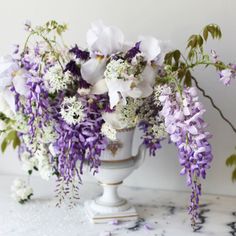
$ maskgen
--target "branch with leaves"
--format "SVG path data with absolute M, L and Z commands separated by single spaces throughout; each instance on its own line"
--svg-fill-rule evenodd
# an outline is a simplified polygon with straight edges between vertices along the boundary
M 200 34 L 195 34 L 190 36 L 187 43 L 187 56 L 186 56 L 178 50 L 171 51 L 165 55 L 165 65 L 166 63 L 165 72 L 167 73 L 166 78 L 174 78 L 183 86 L 179 86 L 180 88 L 184 86 L 188 87 L 192 86 L 192 81 L 194 81 L 196 87 L 201 91 L 203 96 L 207 98 L 210 102 L 213 108 L 217 110 L 222 119 L 229 125 L 234 133 L 236 133 L 236 128 L 231 121 L 227 118 L 219 107 L 215 103 L 212 97 L 208 95 L 204 89 L 200 86 L 196 78 L 192 74 L 192 73 L 196 67 L 201 66 L 207 67 L 210 66 L 214 67 L 218 72 L 229 69 L 230 70 L 234 70 L 232 73 L 236 73 L 235 70 L 231 65 L 227 65 L 218 59 L 216 55 L 213 55 L 214 58 L 204 51 L 204 45 L 209 39 L 209 35 L 213 39 L 219 39 L 223 36 L 219 26 L 215 24 L 209 24 L 203 28 Z M 235 166 L 235 168 L 232 174 L 232 180 L 236 180 L 236 158 L 236 154 L 232 154 L 226 161 L 226 166 Z

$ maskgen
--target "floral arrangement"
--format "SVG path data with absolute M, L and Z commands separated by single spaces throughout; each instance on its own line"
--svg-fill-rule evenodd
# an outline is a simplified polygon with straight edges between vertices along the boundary
M 204 122 L 203 115 L 205 110 L 197 95 L 197 87 L 207 96 L 192 75 L 193 69 L 197 66 L 202 65 L 215 67 L 223 84 L 228 85 L 236 76 L 236 66 L 232 64 L 227 65 L 220 61 L 214 50 L 209 54 L 205 52 L 203 47 L 209 36 L 213 38 L 221 38 L 220 28 L 214 24 L 207 25 L 199 35 L 192 35 L 188 41 L 186 56 L 178 50 L 170 50 L 165 42 L 160 41 L 153 37 L 141 37 L 134 43 L 127 42 L 122 32 L 118 28 L 105 26 L 102 22 L 95 22 L 87 33 L 87 45 L 85 49 L 76 45 L 69 47 L 65 45 L 61 34 L 67 29 L 66 25 L 51 21 L 42 26 L 32 27 L 28 21 L 25 25 L 28 36 L 23 47 L 15 46 L 13 53 L 0 59 L 0 131 L 4 138 L 1 146 L 3 153 L 9 144 L 18 147 L 23 169 L 30 174 L 34 171 L 38 171 L 41 177 L 45 179 L 56 176 L 58 180 L 57 193 L 60 203 L 66 194 L 71 192 L 75 193 L 74 198 L 78 199 L 78 186 L 81 182 L 85 161 L 89 166 L 91 171 L 95 174 L 99 171 L 101 153 L 105 150 L 110 140 L 115 141 L 117 130 L 137 127 L 143 131 L 142 139 L 151 155 L 155 155 L 165 138 L 174 144 L 178 150 L 181 169 L 180 174 L 187 176 L 187 185 L 192 189 L 189 210 L 193 224 L 198 217 L 199 199 L 201 192 L 201 179 L 205 179 L 206 171 L 210 166 L 212 159 L 211 146 L 209 142 L 211 135 L 206 129 L 208 125 Z M 14 186 L 16 199 L 22 203 L 32 196 L 32 189 L 27 189 L 26 184 L 18 181 Z M 191 85 L 193 80 L 196 86 Z M 217 108 L 212 100 L 213 107 Z M 223 116 L 227 122 L 231 123 Z

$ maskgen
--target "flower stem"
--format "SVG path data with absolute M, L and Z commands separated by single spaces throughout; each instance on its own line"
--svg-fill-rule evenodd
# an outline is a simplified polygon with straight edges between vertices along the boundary
M 192 76 L 192 78 L 194 81 L 197 88 L 202 92 L 203 96 L 209 99 L 211 103 L 211 104 L 218 112 L 223 120 L 230 126 L 234 133 L 236 133 L 236 129 L 232 123 L 232 122 L 228 120 L 230 119 L 227 119 L 221 110 L 215 103 L 213 99 L 208 95 L 206 93 L 204 89 L 200 87 L 198 82 L 195 77 Z

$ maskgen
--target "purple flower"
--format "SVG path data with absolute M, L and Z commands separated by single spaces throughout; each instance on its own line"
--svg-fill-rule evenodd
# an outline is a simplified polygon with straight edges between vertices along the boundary
M 218 59 L 219 57 L 214 50 L 211 50 L 211 53 L 212 59 L 214 63 L 218 62 Z
M 79 59 L 83 60 L 85 61 L 89 59 L 89 52 L 84 50 L 79 49 L 77 45 L 76 45 L 71 49 L 70 48 L 69 52 L 75 54 L 76 58 Z
M 235 73 L 232 73 L 234 72 L 230 69 L 225 69 L 221 71 L 220 72 L 220 81 L 222 81 L 224 85 L 228 86 L 233 78 L 235 78 Z
M 109 221 L 108 224 L 113 225 L 118 225 L 120 222 L 116 219 L 112 219 L 114 220 Z
M 125 58 L 126 59 L 130 60 L 135 57 L 139 52 L 140 54 L 139 46 L 140 48 L 140 43 L 142 42 L 137 42 L 133 48 L 132 48 L 126 53 Z
M 201 187 L 200 178 L 204 179 L 206 175 L 206 171 L 210 166 L 212 159 L 211 147 L 208 140 L 212 136 L 205 130 L 206 124 L 203 119 L 204 110 L 202 105 L 198 100 L 197 94 L 195 88 L 184 88 L 181 94 L 168 86 L 164 86 L 160 98 L 163 108 L 161 112 L 165 120 L 166 131 L 169 133 L 171 141 L 177 146 L 179 154 L 179 161 L 182 168 L 179 174 L 187 176 L 187 185 L 191 187 L 192 191 L 190 200 L 189 212 L 192 216 L 193 223 L 197 219 L 198 215 L 199 201 L 199 197 L 201 194 Z
M 77 63 L 73 60 L 69 61 L 66 65 L 66 68 L 65 66 L 64 72 L 69 71 L 75 76 L 78 77 L 78 87 L 81 88 L 89 88 L 91 85 L 83 79 L 82 79 L 81 75 L 80 66 L 76 64 Z

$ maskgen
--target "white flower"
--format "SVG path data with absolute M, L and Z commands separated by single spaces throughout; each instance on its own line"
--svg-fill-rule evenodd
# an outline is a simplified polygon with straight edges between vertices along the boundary
M 142 53 L 142 54 L 147 61 L 150 62 L 153 60 L 155 60 L 161 52 L 160 41 L 153 37 L 149 36 L 143 37 L 145 36 L 141 36 L 140 39 L 141 41 L 140 46 L 139 48 Z
M 117 131 L 116 133 L 116 129 L 113 128 L 109 123 L 105 122 L 102 126 L 101 129 L 101 133 L 111 140 L 114 141 L 118 138 L 116 138 Z
M 31 152 L 35 152 L 37 149 L 38 143 L 33 140 L 32 142 L 32 138 L 31 135 L 30 135 L 26 133 L 27 134 L 23 134 L 22 137 L 23 141 L 25 145 Z
M 81 66 L 81 74 L 83 79 L 89 83 L 93 85 L 97 82 L 103 78 L 103 75 L 106 68 L 106 59 L 99 57 L 94 57 L 96 58 L 92 58 L 83 64 Z
M 40 175 L 43 179 L 48 180 L 52 176 L 53 172 L 53 170 L 49 160 L 48 149 L 46 149 L 44 145 L 40 145 L 35 153 L 34 157 L 37 161 L 37 167 Z
M 61 110 L 60 113 L 62 117 L 68 124 L 73 125 L 77 124 L 84 119 L 84 107 L 81 101 L 78 100 L 76 96 L 72 97 L 65 97 L 61 106 Z
M 42 128 L 42 136 L 40 137 L 40 141 L 45 144 L 51 143 L 55 141 L 57 139 L 58 135 L 55 130 L 54 126 L 52 122 L 47 122 L 49 123 L 45 123 Z
M 0 121 L 0 131 L 4 131 L 5 130 L 7 126 L 5 122 L 1 120 Z
M 112 112 L 106 112 L 102 114 L 102 116 L 103 120 L 107 123 L 110 124 L 111 127 L 117 130 L 123 129 L 126 128 L 126 123 L 121 120 L 120 117 L 120 113 L 116 111 Z
M 14 129 L 20 132 L 25 134 L 26 133 L 28 132 L 29 128 L 27 116 L 22 113 L 18 112 L 14 115 L 14 121 L 15 121 L 13 125 L 12 125 Z
M 15 98 L 14 94 L 10 91 L 10 88 L 13 84 L 15 89 L 20 95 L 26 96 L 28 91 L 26 84 L 26 80 L 25 73 L 13 59 L 11 56 L 0 57 L 0 112 L 4 113 L 7 117 L 11 118 L 14 114 L 16 109 L 15 104 Z
M 155 138 L 161 140 L 159 139 L 166 138 L 168 135 L 166 131 L 166 128 L 164 124 L 165 123 L 159 123 L 161 124 L 156 125 L 158 124 L 154 124 L 151 129 L 151 133 L 153 134 Z
M 28 153 L 30 152 L 23 152 L 21 155 L 22 169 L 26 172 L 28 173 L 33 171 L 34 168 L 37 167 L 37 160 L 34 159 L 36 158 L 30 157 L 32 156 Z
M 114 53 L 122 51 L 122 50 L 124 46 L 124 36 L 121 30 L 117 28 L 112 26 L 112 27 L 105 26 L 102 21 L 99 21 L 92 23 L 92 27 L 88 30 L 87 35 L 87 43 L 88 47 L 91 52 L 100 53 L 105 56 L 110 55 Z
M 12 186 L 11 187 L 12 194 L 12 198 L 21 203 L 23 203 L 30 199 L 30 198 L 33 194 L 33 191 L 31 187 L 27 185 L 25 181 L 21 179 L 15 179 Z
M 78 94 L 82 96 L 87 95 L 89 95 L 91 91 L 91 89 L 89 88 L 79 88 L 77 91 Z
M 51 93 L 53 93 L 67 89 L 69 85 L 73 83 L 73 78 L 70 72 L 68 71 L 67 70 L 64 74 L 60 65 L 57 64 L 57 65 L 50 67 L 48 71 L 46 73 L 44 77 L 45 85 L 46 89 Z
M 131 98 L 127 100 L 127 104 L 118 103 L 118 104 L 114 112 L 106 112 L 102 114 L 102 116 L 106 123 L 107 123 L 114 129 L 119 130 L 127 128 L 131 128 L 135 127 L 138 121 L 138 117 L 136 113 L 137 109 L 141 104 L 141 100 L 135 100 Z
M 141 105 L 141 100 L 135 100 L 131 98 L 127 100 L 127 104 L 126 105 L 122 105 L 121 103 L 118 104 L 116 108 L 116 112 L 120 114 L 119 117 L 120 123 L 121 121 L 124 125 L 125 123 L 125 128 L 131 128 L 135 127 L 138 121 L 138 117 L 137 112 L 138 107 Z

